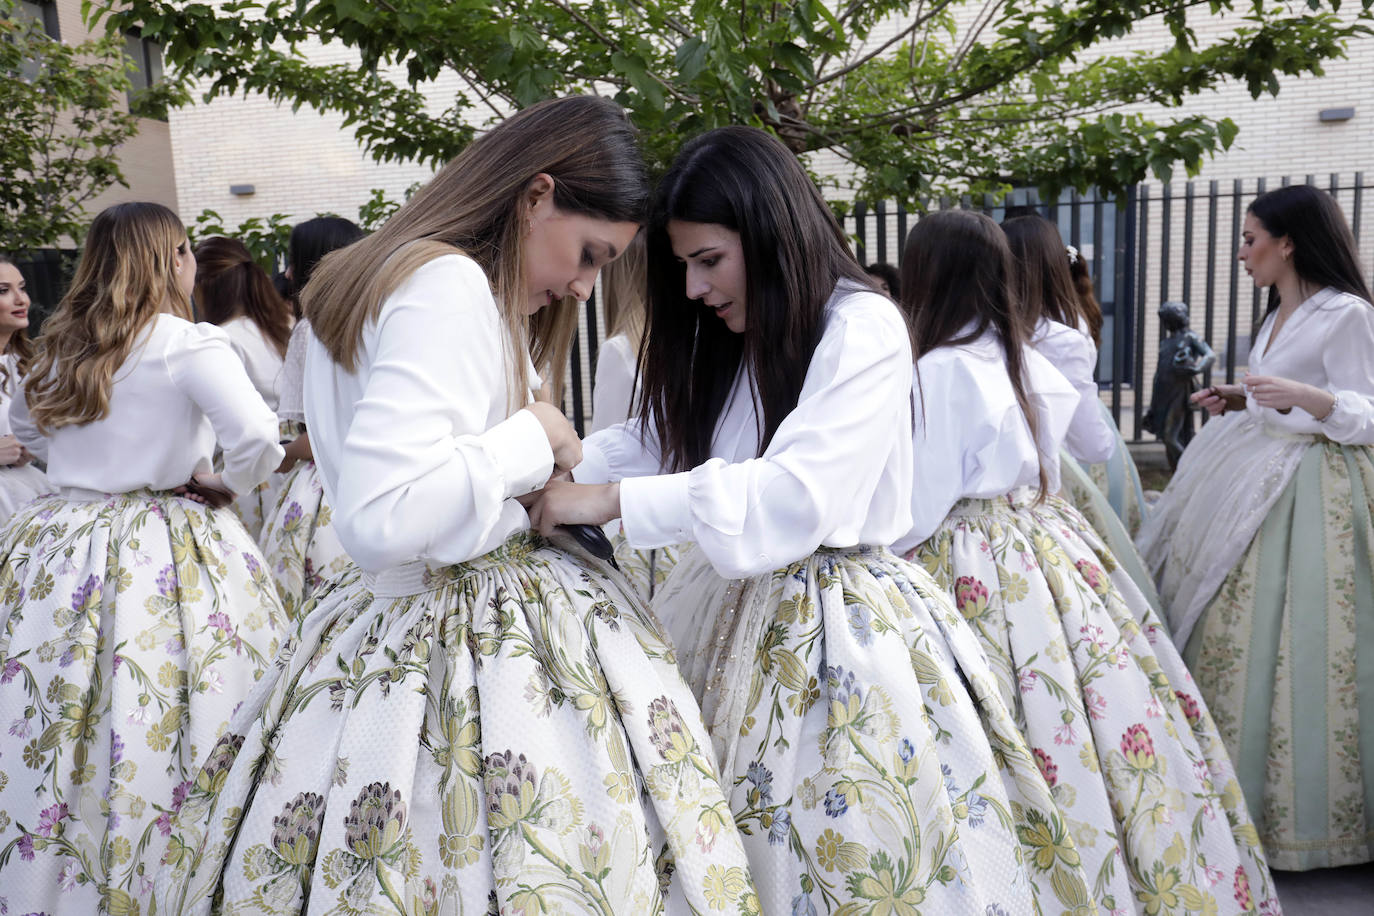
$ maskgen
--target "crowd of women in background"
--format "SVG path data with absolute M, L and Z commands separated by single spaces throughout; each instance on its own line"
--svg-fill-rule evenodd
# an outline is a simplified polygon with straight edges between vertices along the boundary
M 1093 381 L 1102 317 L 1078 256 L 1039 215 L 927 214 L 906 239 L 900 269 L 860 266 L 832 212 L 793 155 L 763 130 L 722 127 L 690 141 L 651 186 L 629 121 L 610 101 L 583 96 L 535 104 L 482 135 L 372 235 L 337 217 L 305 221 L 291 233 L 284 298 L 239 241 L 212 237 L 192 247 L 175 215 L 156 204 L 122 203 L 96 216 L 69 292 L 31 342 L 23 276 L 0 260 L 0 514 L 0 913 L 582 912 L 897 913 L 1278 913 L 1270 866 L 1301 869 L 1374 860 L 1374 730 L 1361 720 L 1374 686 L 1374 312 L 1347 224 L 1323 191 L 1285 187 L 1251 204 L 1240 259 L 1272 296 L 1243 383 L 1203 391 L 1198 404 L 1214 414 L 1153 511 Z M 558 390 L 577 318 L 600 273 L 609 331 L 597 368 L 592 428 L 584 441 L 541 391 Z M 593 525 L 610 535 L 613 553 L 586 552 Z

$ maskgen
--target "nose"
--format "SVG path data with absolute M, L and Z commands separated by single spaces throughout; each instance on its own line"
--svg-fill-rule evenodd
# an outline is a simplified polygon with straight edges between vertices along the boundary
M 569 284 L 569 292 L 578 302 L 585 302 L 590 296 L 595 280 L 595 273 L 589 278 L 580 276 Z
M 22 289 L 16 290 L 18 304 L 24 308 L 28 308 L 31 301 L 29 296 L 26 291 Z
M 686 269 L 685 288 L 685 293 L 688 299 L 704 299 L 711 289 L 710 285 L 697 270 L 690 266 Z

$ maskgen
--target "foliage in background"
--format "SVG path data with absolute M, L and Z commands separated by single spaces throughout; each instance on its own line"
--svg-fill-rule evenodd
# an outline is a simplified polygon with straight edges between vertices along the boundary
M 208 208 L 201 212 L 187 228 L 187 234 L 194 245 L 212 236 L 223 236 L 239 240 L 246 246 L 255 262 L 271 276 L 284 269 L 287 250 L 292 224 L 287 214 L 275 213 L 265 218 L 253 217 L 242 221 L 236 228 L 225 227 L 220 213 Z
M 123 39 L 115 35 L 70 46 L 52 39 L 11 0 L 0 1 L 0 119 L 0 250 L 14 256 L 55 245 L 62 239 L 80 240 L 89 220 L 83 205 L 115 183 L 125 184 L 117 159 L 118 148 L 137 132 L 139 114 L 186 99 L 185 89 L 172 83 L 140 92 L 135 112 L 126 111 L 125 98 L 130 86 Z
M 1045 195 L 1067 186 L 1117 191 L 1153 173 L 1166 180 L 1178 164 L 1193 174 L 1210 154 L 1230 146 L 1237 129 L 1230 120 L 1188 113 L 1188 98 L 1228 81 L 1242 81 L 1253 95 L 1277 92 L 1280 75 L 1317 74 L 1355 38 L 1369 34 L 1371 2 L 1240 0 L 745 0 L 729 4 L 700 0 L 236 0 L 222 4 L 161 0 L 84 0 L 89 13 L 119 29 L 137 23 L 184 75 L 207 79 L 207 97 L 257 90 L 278 101 L 340 113 L 377 160 L 447 161 L 472 140 L 476 127 L 545 97 L 588 90 L 612 95 L 632 112 L 654 165 L 662 166 L 685 137 L 718 125 L 743 122 L 770 128 L 798 154 L 826 150 L 853 164 L 854 185 L 841 196 L 916 201 L 937 193 L 1002 191 L 1013 184 L 1037 184 Z M 1165 25 L 1174 43 L 1161 51 L 1113 53 L 1110 45 L 1146 23 Z M 357 64 L 318 64 L 307 51 L 317 43 L 340 43 L 356 52 Z M 1193 30 L 1200 17 L 1227 15 L 1234 29 L 1203 42 Z M 1121 110 L 1137 102 L 1167 106 L 1170 116 L 1156 120 Z M 895 37 L 880 40 L 874 27 L 894 20 Z M 448 109 L 434 113 L 432 98 L 453 98 Z

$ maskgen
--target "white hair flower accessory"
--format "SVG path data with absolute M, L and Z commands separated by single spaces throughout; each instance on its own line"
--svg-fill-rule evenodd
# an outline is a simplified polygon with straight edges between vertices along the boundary
M 1073 265 L 1078 263 L 1080 256 L 1079 250 L 1074 245 L 1066 245 L 1066 251 L 1070 264 Z

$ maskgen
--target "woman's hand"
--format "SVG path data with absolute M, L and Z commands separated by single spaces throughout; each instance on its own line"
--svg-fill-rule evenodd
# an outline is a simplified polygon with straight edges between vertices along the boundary
M 1244 381 L 1244 385 L 1259 406 L 1271 408 L 1286 413 L 1294 407 L 1300 407 L 1317 419 L 1323 419 L 1330 415 L 1335 403 L 1335 396 L 1323 389 L 1290 379 L 1273 376 L 1248 376 Z
M 313 460 L 313 453 L 307 433 L 303 433 L 285 446 L 283 460 L 276 470 L 276 473 L 284 473 L 290 470 L 299 462 Z
M 551 446 L 556 468 L 566 470 L 573 468 L 582 460 L 582 444 L 573 426 L 558 408 L 548 403 L 537 401 L 522 408 L 534 414 L 539 421 Z
M 1234 397 L 1244 398 L 1245 394 L 1244 386 L 1238 384 L 1218 384 L 1200 390 L 1190 396 L 1191 402 L 1207 410 L 1210 415 L 1216 416 L 1225 412 L 1227 408 L 1227 397 Z
M 0 466 L 19 466 L 27 463 L 34 457 L 19 442 L 13 435 L 0 436 Z
M 580 484 L 554 479 L 549 482 L 532 505 L 527 507 L 532 526 L 545 536 L 550 536 L 559 524 L 584 524 L 601 525 L 621 516 L 619 483 L 591 485 Z
M 188 483 L 173 489 L 172 493 L 214 508 L 222 508 L 234 502 L 235 494 L 224 483 L 219 473 L 195 473 Z

